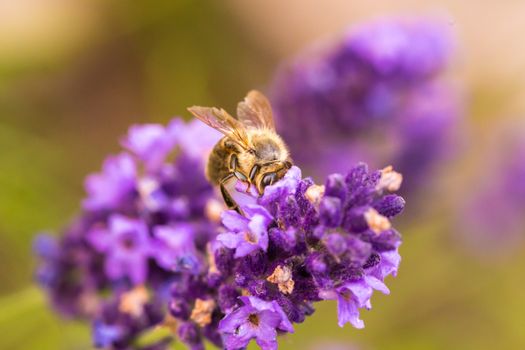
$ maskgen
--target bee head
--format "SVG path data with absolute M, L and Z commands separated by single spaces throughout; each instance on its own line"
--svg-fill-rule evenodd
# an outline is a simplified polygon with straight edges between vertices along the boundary
M 264 130 L 262 130 L 257 133 L 254 133 L 251 138 L 249 153 L 254 157 L 257 163 L 263 163 L 277 161 L 284 161 L 288 156 L 288 151 L 286 146 L 280 137 L 276 134 L 272 132 Z

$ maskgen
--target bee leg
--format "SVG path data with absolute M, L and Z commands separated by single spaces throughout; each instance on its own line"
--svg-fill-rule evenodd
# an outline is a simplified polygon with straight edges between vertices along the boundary
M 223 199 L 228 208 L 231 209 L 235 210 L 239 214 L 244 216 L 243 212 L 239 206 L 230 194 L 228 190 L 226 188 L 225 183 L 233 177 L 236 175 L 233 173 L 231 173 L 227 175 L 220 181 L 220 188 Z
M 234 154 L 232 154 L 230 159 L 230 163 L 229 167 L 232 174 L 233 173 L 236 178 L 241 181 L 247 183 L 247 188 L 245 192 L 248 193 L 250 192 L 250 188 L 251 184 L 250 180 L 242 173 L 239 171 L 237 171 L 238 161 L 238 157 Z
M 256 164 L 255 164 L 250 171 L 249 177 L 248 186 L 246 190 L 246 193 L 250 193 L 251 185 L 253 183 L 255 183 L 255 178 L 260 169 L 260 166 Z M 258 191 L 259 193 L 259 190 Z
M 271 185 L 275 182 L 277 181 L 277 173 L 274 172 L 265 174 L 262 180 L 262 188 L 264 188 L 267 186 Z
M 232 154 L 230 158 L 229 166 L 229 170 L 232 172 L 235 172 L 238 164 L 238 159 L 236 155 L 237 154 Z

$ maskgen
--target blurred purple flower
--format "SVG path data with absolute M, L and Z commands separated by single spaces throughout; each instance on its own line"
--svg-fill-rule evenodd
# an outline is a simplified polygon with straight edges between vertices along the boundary
M 186 123 L 178 118 L 174 119 L 165 127 L 159 124 L 135 125 L 129 128 L 128 135 L 121 140 L 121 145 L 138 157 L 146 166 L 151 171 L 157 170 L 164 162 L 169 153 L 174 151 L 179 146 L 188 157 L 204 159 L 211 149 L 221 136 L 217 131 L 208 127 L 201 122 L 196 120 Z
M 166 270 L 181 271 L 185 271 L 196 274 L 200 271 L 201 265 L 194 242 L 195 233 L 193 225 L 188 224 L 179 224 L 170 226 L 159 226 L 155 227 L 153 235 L 155 238 L 153 245 L 152 254 L 160 266 Z
M 122 326 L 116 325 L 108 325 L 103 323 L 99 321 L 95 321 L 93 325 L 93 343 L 95 347 L 100 348 L 105 348 L 109 347 L 123 338 L 124 330 Z
M 87 233 L 87 239 L 98 252 L 105 253 L 106 257 L 105 264 L 105 270 L 108 277 L 115 280 L 126 277 L 130 278 L 133 284 L 140 284 L 144 282 L 147 276 L 147 267 L 148 259 L 151 253 L 150 241 L 146 224 L 140 220 L 135 220 L 119 215 L 114 215 L 109 218 L 108 228 L 95 227 Z
M 153 326 L 160 324 L 163 319 L 163 314 L 162 310 L 155 300 L 145 301 L 141 314 L 137 315 L 133 315 L 129 313 L 121 307 L 122 301 L 114 300 L 103 303 L 98 316 L 93 320 L 92 331 L 92 336 L 94 345 L 99 348 L 124 349 L 135 349 L 133 350 L 147 349 L 147 346 L 143 348 L 134 344 L 135 336 Z M 151 344 L 154 346 L 159 344 Z
M 404 190 L 412 191 L 420 185 L 424 178 L 427 184 L 431 166 L 441 160 L 450 149 L 453 128 L 458 125 L 459 110 L 458 97 L 450 83 L 441 78 L 449 63 L 452 49 L 452 42 L 449 27 L 436 21 L 418 20 L 407 21 L 383 19 L 357 26 L 346 32 L 338 43 L 318 52 L 307 52 L 282 67 L 275 77 L 271 90 L 278 129 L 289 145 L 295 160 L 311 173 L 321 178 L 333 172 L 346 172 L 349 164 L 365 161 L 375 167 L 391 163 L 406 176 Z
M 120 155 L 109 157 L 104 163 L 102 172 L 98 174 L 93 174 L 87 177 L 85 185 L 88 196 L 83 203 L 84 208 L 88 210 L 97 210 L 110 209 L 116 207 L 121 203 L 131 199 L 131 196 L 135 187 L 137 173 L 135 163 L 130 155 L 122 152 Z
M 105 284 L 105 278 L 99 257 L 93 249 L 84 240 L 85 229 L 90 225 L 88 217 L 81 220 L 75 220 L 68 228 L 64 236 L 58 239 L 45 234 L 38 235 L 34 242 L 34 250 L 41 262 L 36 271 L 36 278 L 39 283 L 48 293 L 53 306 L 60 312 L 69 317 L 90 317 L 96 312 L 98 305 L 96 294 L 97 287 Z
M 146 286 L 157 301 L 168 302 L 171 284 L 175 280 L 202 273 L 206 266 L 207 243 L 216 235 L 216 223 L 208 218 L 207 205 L 217 201 L 211 186 L 204 177 L 205 150 L 219 140 L 217 132 L 209 132 L 207 126 L 175 120 L 167 127 L 156 125 L 134 126 L 122 143 L 130 152 L 108 157 L 100 174 L 89 175 L 86 181 L 87 197 L 83 203 L 83 212 L 65 231 L 62 237 L 58 238 L 42 235 L 35 238 L 34 249 L 41 262 L 35 277 L 49 294 L 54 306 L 63 314 L 92 320 L 95 345 L 117 349 L 128 348 L 143 332 L 161 324 L 165 314 L 147 305 L 142 308 L 140 294 L 134 296 L 132 292 L 136 286 Z M 200 138 L 200 148 L 191 147 L 187 135 L 191 133 L 198 134 L 200 130 L 204 131 Z M 139 349 L 165 349 L 169 339 L 164 339 Z M 109 304 L 105 302 L 108 298 L 114 300 Z
M 121 141 L 121 145 L 141 159 L 150 170 L 155 170 L 158 166 L 162 164 L 166 156 L 173 148 L 175 141 L 171 133 L 169 128 L 165 128 L 161 125 L 155 124 L 147 124 L 143 125 L 137 125 L 130 127 L 127 137 Z
M 460 232 L 471 247 L 485 255 L 490 252 L 492 254 L 507 252 L 510 248 L 520 246 L 516 243 L 523 241 L 523 233 L 525 229 L 525 218 L 523 214 L 525 210 L 525 125 L 512 121 L 504 121 L 499 129 L 494 127 L 491 132 L 491 139 L 484 145 L 485 149 L 478 153 L 483 155 L 474 174 L 474 179 L 470 178 L 471 183 L 477 183 L 475 188 L 467 187 L 469 191 L 463 195 L 462 209 L 457 211 L 460 215 L 457 219 Z
M 61 251 L 58 240 L 54 237 L 46 233 L 41 233 L 34 238 L 33 245 L 33 250 L 38 257 L 42 260 L 42 263 L 40 264 L 36 273 L 36 277 L 40 284 L 47 286 L 51 286 L 55 280 L 59 278 L 59 266 L 58 268 Z

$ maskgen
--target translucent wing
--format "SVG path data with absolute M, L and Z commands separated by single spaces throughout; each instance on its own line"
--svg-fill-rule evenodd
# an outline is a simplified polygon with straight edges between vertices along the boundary
M 244 125 L 230 115 L 225 110 L 212 107 L 206 107 L 194 106 L 187 109 L 197 118 L 206 124 L 222 133 L 244 148 L 248 148 L 248 141 Z
M 237 117 L 244 125 L 248 127 L 269 129 L 275 131 L 275 127 L 273 119 L 273 115 L 270 103 L 264 95 L 258 91 L 252 90 L 247 95 L 244 100 L 237 105 Z

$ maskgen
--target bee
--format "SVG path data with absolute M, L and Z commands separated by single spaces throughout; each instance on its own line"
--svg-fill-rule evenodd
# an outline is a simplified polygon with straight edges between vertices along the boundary
M 208 159 L 206 170 L 207 177 L 211 183 L 219 186 L 223 198 L 227 206 L 242 214 L 241 210 L 227 189 L 225 183 L 234 178 L 247 184 L 247 193 L 253 184 L 259 195 L 262 195 L 266 186 L 271 185 L 283 177 L 292 166 L 292 161 L 289 154 L 288 148 L 280 136 L 276 133 L 271 106 L 267 98 L 260 92 L 253 90 L 247 94 L 244 100 L 237 105 L 237 117 L 235 118 L 222 109 L 211 107 L 205 107 L 195 106 L 188 108 L 189 112 L 209 126 L 225 135 L 214 147 Z

